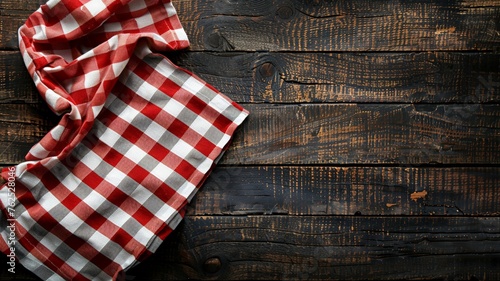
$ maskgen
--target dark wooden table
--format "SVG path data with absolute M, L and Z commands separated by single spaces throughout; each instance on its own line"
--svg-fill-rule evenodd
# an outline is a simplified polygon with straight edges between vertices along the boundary
M 233 145 L 190 206 L 185 220 L 152 257 L 128 273 L 127 280 L 206 279 L 384 279 L 499 280 L 500 273 L 500 0 L 439 1 L 435 0 L 294 0 L 173 0 L 192 43 L 190 50 L 169 55 L 174 62 L 194 72 L 251 111 L 251 115 L 236 135 Z M 17 48 L 16 30 L 39 4 L 37 0 L 2 0 L 0 4 L 0 164 L 6 166 L 21 162 L 27 150 L 58 121 L 40 100 L 25 69 Z M 15 275 L 8 273 L 3 259 L 0 280 L 37 279 L 21 268 Z

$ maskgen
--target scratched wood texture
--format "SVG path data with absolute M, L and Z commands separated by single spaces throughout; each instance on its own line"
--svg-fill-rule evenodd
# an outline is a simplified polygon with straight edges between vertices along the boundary
M 414 0 L 410 1 L 382 0 L 329 1 L 279 0 L 173 0 L 192 44 L 189 50 L 166 54 L 173 62 L 194 72 L 251 111 L 250 117 L 237 132 L 231 147 L 188 208 L 186 219 L 153 256 L 128 272 L 127 280 L 203 279 L 208 280 L 362 280 L 373 279 L 500 280 L 500 86 L 500 0 Z M 0 167 L 20 163 L 29 148 L 57 123 L 58 117 L 51 113 L 40 99 L 25 69 L 17 47 L 16 30 L 43 0 L 2 0 L 0 7 Z M 0 280 L 38 280 L 34 275 L 21 268 L 14 275 L 7 272 L 3 256 L 0 260 Z
M 211 84 L 218 85 L 218 89 L 239 102 L 250 103 L 301 103 L 320 102 L 395 103 L 498 103 L 500 99 L 500 75 L 499 70 L 500 54 L 489 52 L 393 52 L 348 53 L 276 52 L 227 52 L 223 53 L 203 52 L 182 52 L 174 54 L 167 54 L 173 62 L 193 71 Z M 0 52 L 0 88 L 2 92 L 0 99 L 2 103 L 12 102 L 33 103 L 38 99 L 31 83 L 25 83 L 29 78 L 21 58 L 16 50 Z

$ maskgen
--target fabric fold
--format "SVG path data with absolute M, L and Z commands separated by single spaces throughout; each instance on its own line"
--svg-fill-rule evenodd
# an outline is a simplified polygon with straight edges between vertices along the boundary
M 51 0 L 34 12 L 19 30 L 20 52 L 38 90 L 51 109 L 61 117 L 59 123 L 30 150 L 25 162 L 2 172 L 15 175 L 15 181 L 7 180 L 0 190 L 1 226 L 0 250 L 8 255 L 12 251 L 9 237 L 15 236 L 15 252 L 17 260 L 44 280 L 116 280 L 119 274 L 151 254 L 182 219 L 185 205 L 191 200 L 228 145 L 236 129 L 248 115 L 247 111 L 192 73 L 175 65 L 160 53 L 187 48 L 189 42 L 171 2 L 164 0 Z M 7 227 L 11 221 L 15 222 L 15 229 Z

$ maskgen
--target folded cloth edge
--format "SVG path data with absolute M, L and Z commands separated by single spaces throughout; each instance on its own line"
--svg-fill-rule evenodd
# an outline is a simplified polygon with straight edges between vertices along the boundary
M 22 33 L 23 26 L 19 30 L 21 51 L 24 53 L 23 57 L 26 63 L 29 72 L 31 73 L 39 91 L 44 92 L 42 95 L 45 99 L 52 102 L 48 104 L 55 112 L 63 115 L 62 119 L 67 118 L 66 122 L 75 121 L 75 120 L 80 121 L 83 114 L 79 111 L 80 104 L 73 102 L 71 97 L 65 92 L 59 93 L 55 93 L 55 90 L 60 90 L 59 85 L 47 85 L 43 82 L 50 82 L 49 79 L 44 79 L 42 76 L 53 78 L 53 74 L 63 68 L 65 68 L 59 64 L 63 64 L 67 61 L 61 60 L 62 57 L 55 59 L 51 64 L 44 60 L 45 65 L 40 64 L 40 60 L 35 62 L 32 56 L 27 55 L 26 40 L 25 42 L 26 35 Z M 28 155 L 27 158 L 32 160 L 17 165 L 17 177 L 22 176 L 23 173 L 38 165 L 43 165 L 55 159 L 62 159 L 70 153 L 72 152 L 72 146 L 71 149 L 62 150 L 57 153 L 53 154 L 48 153 L 39 157 L 32 155 Z M 231 125 L 225 132 L 226 135 L 232 137 L 235 129 L 241 124 L 248 114 L 248 111 L 242 108 L 237 104 L 231 101 L 226 97 L 219 93 L 222 97 L 227 98 L 231 105 L 241 111 L 238 117 L 232 121 Z M 173 33 L 178 36 L 178 37 L 174 44 L 164 50 L 188 47 L 189 43 L 181 26 L 174 30 L 177 30 Z M 92 122 L 81 122 L 76 125 L 85 127 L 85 130 L 77 137 L 81 138 L 72 141 L 74 147 L 78 144 L 80 140 L 84 138 L 86 134 L 93 126 Z M 59 125 L 48 134 L 51 140 L 56 140 L 58 143 L 64 136 L 64 130 Z M 41 8 L 33 14 L 40 13 L 49 8 L 57 7 L 58 3 L 71 2 L 71 1 L 50 0 L 47 4 L 41 6 Z M 154 251 L 159 244 L 157 236 L 153 236 L 148 243 L 147 249 Z M 41 265 L 32 260 L 31 261 L 23 260 L 25 265 L 35 271 L 40 268 Z M 96 118 L 100 111 L 103 105 L 101 104 L 93 105 L 88 112 L 95 113 L 91 118 Z M 50 95 L 57 95 L 56 100 L 62 98 L 63 102 L 67 102 L 71 103 L 69 112 L 65 112 L 68 110 L 64 104 L 62 106 L 60 101 L 51 100 L 52 96 L 47 97 L 47 92 Z M 4 241 L 0 241 L 0 247 L 4 252 L 6 251 L 5 247 L 6 235 L 10 235 L 3 229 L 1 234 Z M 5 214 L 7 204 L 5 193 L 4 196 L 0 196 L 0 204 Z M 163 42 L 159 42 L 157 36 L 153 36 L 148 42 L 155 47 Z M 223 149 L 220 150 L 220 154 L 226 149 L 231 139 L 231 138 L 227 138 L 225 142 L 221 142 Z M 109 1 L 93 0 L 86 3 L 92 3 L 119 2 L 122 4 L 126 1 Z M 170 15 L 168 16 L 175 17 L 173 21 L 178 21 L 175 11 L 172 6 L 170 9 Z M 87 59 L 85 52 L 84 54 L 77 55 L 77 59 L 83 60 Z M 126 46 L 133 50 L 137 45 L 131 44 Z M 101 28 L 106 29 L 102 25 L 98 25 L 93 30 Z M 178 213 L 179 218 L 173 220 L 179 220 L 182 218 L 182 214 Z M 6 192 L 5 183 L 1 191 Z M 56 275 L 55 275 L 51 278 L 56 279 L 61 277 Z M 170 3 L 170 1 L 162 1 L 165 5 Z M 40 73 L 42 69 L 46 71 L 41 76 Z M 116 279 L 118 273 L 114 273 L 113 278 Z M 127 266 L 126 269 L 135 264 L 135 262 Z M 138 38 L 134 38 L 132 41 L 138 42 Z M 107 98 L 105 98 L 100 100 L 102 104 Z M 210 168 L 210 171 L 215 164 L 215 160 Z M 210 89 L 215 90 L 208 85 L 204 85 Z M 208 174 L 200 181 L 200 185 Z M 192 195 L 188 195 L 188 199 L 192 199 Z M 116 75 L 115 79 L 117 79 L 121 75 Z M 55 144 L 52 148 L 57 148 Z M 96 106 L 101 108 L 94 109 Z M 171 14 L 173 10 L 175 14 Z M 39 28 L 39 31 L 44 29 Z M 194 75 L 186 71 L 189 74 Z M 197 77 L 195 78 L 201 80 Z

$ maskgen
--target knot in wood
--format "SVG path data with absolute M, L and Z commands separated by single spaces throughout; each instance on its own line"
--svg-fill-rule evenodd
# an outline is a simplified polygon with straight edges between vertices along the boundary
M 259 72 L 262 77 L 270 77 L 274 75 L 276 71 L 275 65 L 269 62 L 265 62 L 267 63 L 262 64 L 260 68 L 259 67 Z
M 222 268 L 222 264 L 221 260 L 217 257 L 211 257 L 213 258 L 208 258 L 205 262 L 203 266 L 204 271 L 208 273 L 213 274 L 217 272 Z
M 294 12 L 294 10 L 292 7 L 288 6 L 283 6 L 279 8 L 278 9 L 276 13 L 281 19 L 289 19 L 293 16 Z
M 222 37 L 217 33 L 213 33 L 209 35 L 207 39 L 207 42 L 210 47 L 216 48 L 220 48 L 222 45 Z

